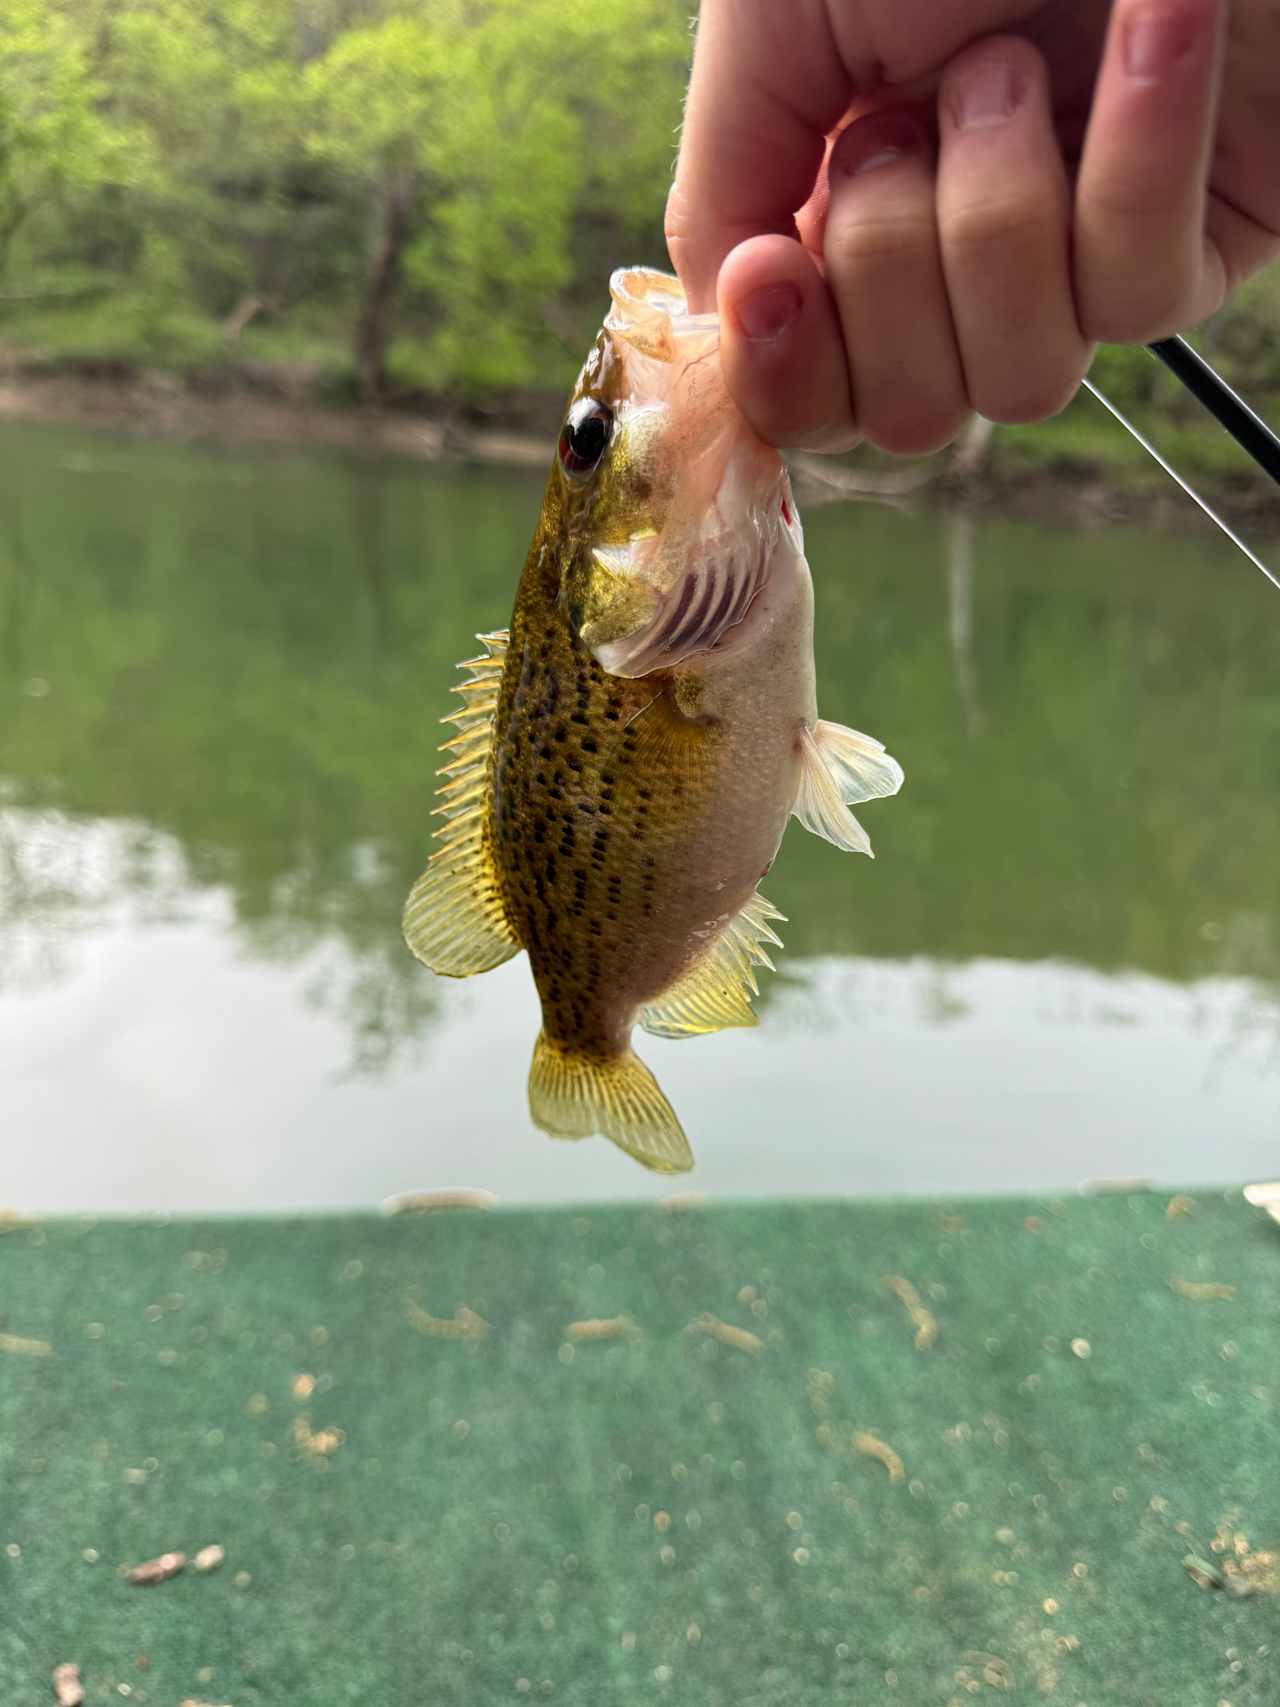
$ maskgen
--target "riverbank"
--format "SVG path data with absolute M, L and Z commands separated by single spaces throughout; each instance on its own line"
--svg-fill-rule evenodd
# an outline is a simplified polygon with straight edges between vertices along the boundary
M 320 398 L 306 369 L 229 365 L 212 374 L 183 374 L 111 363 L 46 367 L 28 351 L 0 346 L 0 420 L 74 424 L 105 432 L 188 442 L 296 444 L 435 462 L 473 462 L 541 468 L 550 458 L 561 399 L 549 393 L 514 393 L 483 408 L 429 404 L 369 410 Z M 1190 500 L 1088 394 L 1081 394 L 1060 418 L 1032 427 L 1003 427 L 977 432 L 934 457 L 903 460 L 866 452 L 838 459 L 797 456 L 792 462 L 805 504 L 870 498 L 896 502 L 938 497 L 1019 514 L 1042 513 L 1086 519 L 1175 520 Z M 1280 495 L 1209 417 L 1153 422 L 1139 416 L 1167 456 L 1205 495 L 1235 516 L 1248 515 L 1266 530 L 1280 531 Z

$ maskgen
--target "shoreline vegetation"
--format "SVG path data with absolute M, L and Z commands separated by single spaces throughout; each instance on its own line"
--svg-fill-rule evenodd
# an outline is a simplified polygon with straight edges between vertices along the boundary
M 368 0 L 218 0 L 0 0 L 0 412 L 12 419 L 57 419 L 170 436 L 329 443 L 413 456 L 544 463 L 568 388 L 599 327 L 610 270 L 664 255 L 662 220 L 691 56 L 688 0 Z M 860 451 L 851 461 L 803 462 L 809 501 L 846 494 L 958 493 L 975 502 L 1102 515 L 1185 509 L 1188 499 L 1087 396 L 1051 423 L 967 438 L 960 449 L 914 465 Z M 1093 372 L 1104 392 L 1152 436 L 1181 472 L 1234 514 L 1280 507 L 1270 484 L 1143 349 L 1101 350 Z M 1195 335 L 1207 357 L 1263 417 L 1280 418 L 1280 268 L 1249 281 Z
M 353 453 L 448 464 L 477 463 L 541 471 L 550 463 L 562 400 L 560 392 L 521 391 L 466 403 L 417 398 L 371 405 L 326 396 L 309 370 L 230 360 L 210 369 L 183 372 L 85 356 L 68 361 L 0 342 L 0 421 L 54 424 L 188 443 L 320 446 Z M 937 500 L 1018 514 L 1043 513 L 1089 522 L 1136 519 L 1173 523 L 1191 502 L 1142 449 L 1083 392 L 1058 419 L 1028 427 L 997 427 L 976 419 L 955 443 L 930 458 L 896 459 L 866 450 L 839 458 L 793 453 L 787 457 L 805 507 L 831 502 Z M 1280 493 L 1208 416 L 1170 421 L 1166 410 L 1133 409 L 1143 429 L 1207 499 L 1236 517 L 1247 515 L 1269 533 L 1280 534 Z

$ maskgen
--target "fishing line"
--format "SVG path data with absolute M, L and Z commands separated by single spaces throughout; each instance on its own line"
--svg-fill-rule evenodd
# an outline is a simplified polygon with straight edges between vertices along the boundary
M 1201 510 L 1279 591 L 1280 579 L 1126 416 L 1086 376 L 1083 381 L 1085 387 L 1193 501 Z M 1238 441 L 1244 444 L 1236 428 L 1244 423 L 1223 401 L 1223 395 L 1264 435 L 1258 447 L 1265 450 L 1267 440 L 1277 461 L 1271 467 L 1250 444 L 1244 446 L 1255 460 L 1280 481 L 1280 441 L 1198 356 L 1195 361 L 1212 377 L 1213 385 L 1205 388 L 1213 393 L 1217 408 L 1196 390 L 1195 394 Z M 1181 345 L 1189 356 L 1195 353 L 1178 338 L 1164 343 Z M 1162 348 L 1151 347 L 1161 360 L 1167 360 Z M 1189 389 L 1193 389 L 1185 374 L 1174 368 Z M 1223 418 L 1220 407 L 1232 415 L 1232 424 Z M 1201 383 L 1204 377 L 1197 373 L 1197 383 Z

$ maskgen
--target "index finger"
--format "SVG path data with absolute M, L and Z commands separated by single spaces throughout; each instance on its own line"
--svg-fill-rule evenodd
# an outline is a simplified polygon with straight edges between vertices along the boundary
M 748 8 L 703 4 L 676 175 L 667 206 L 666 233 L 670 256 L 694 313 L 715 308 L 717 275 L 724 257 L 744 239 L 773 232 L 796 237 L 795 213 L 810 197 L 822 162 L 826 135 L 846 112 L 854 87 L 830 33 L 825 6 L 812 0 L 791 0 L 791 4 Z

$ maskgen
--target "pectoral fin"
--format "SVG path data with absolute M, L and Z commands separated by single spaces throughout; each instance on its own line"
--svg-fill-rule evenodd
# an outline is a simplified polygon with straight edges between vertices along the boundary
M 754 968 L 761 965 L 772 969 L 773 964 L 762 944 L 782 945 L 769 921 L 783 920 L 783 914 L 757 892 L 696 962 L 667 992 L 640 1011 L 639 1022 L 646 1031 L 665 1038 L 686 1038 L 730 1028 L 753 1026 L 758 1022 L 749 1002 L 758 989 Z
M 870 841 L 858 820 L 846 809 L 848 805 L 896 793 L 904 781 L 902 768 L 875 739 L 835 723 L 820 720 L 811 733 L 807 728 L 801 733 L 802 755 L 801 783 L 792 814 L 808 829 L 843 849 L 873 856 Z
M 454 689 L 464 700 L 464 708 L 444 721 L 458 725 L 459 733 L 443 745 L 452 758 L 442 769 L 435 813 L 446 821 L 435 837 L 440 843 L 408 898 L 402 921 L 405 940 L 415 956 L 436 973 L 461 978 L 493 968 L 516 955 L 521 945 L 506 917 L 486 835 L 488 774 L 495 712 L 508 639 L 506 630 L 481 637 L 487 654 L 461 666 L 470 676 Z

